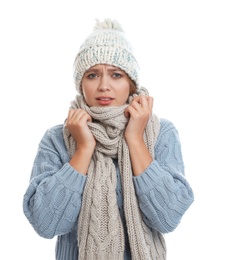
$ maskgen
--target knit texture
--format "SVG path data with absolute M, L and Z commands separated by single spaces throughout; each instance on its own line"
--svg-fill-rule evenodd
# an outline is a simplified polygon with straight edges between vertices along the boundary
M 124 115 L 124 110 L 128 104 L 118 107 L 108 107 L 104 108 L 98 107 L 87 107 L 82 96 L 77 96 L 76 100 L 72 102 L 72 108 L 81 108 L 88 112 L 94 121 L 87 123 L 97 142 L 96 147 L 87 172 L 88 177 L 83 196 L 82 205 L 79 218 L 78 229 L 79 260 L 87 260 L 124 259 L 124 231 L 117 204 L 116 193 L 115 191 L 117 182 L 116 171 L 112 158 L 118 158 L 122 182 L 124 201 L 124 209 L 132 257 L 135 260 L 151 260 L 156 259 L 161 260 L 166 258 L 166 249 L 163 236 L 155 230 L 149 229 L 143 221 L 136 197 L 132 177 L 132 170 L 128 147 L 123 135 L 128 120 Z M 150 153 L 154 158 L 154 147 L 159 131 L 159 118 L 154 114 L 150 119 L 145 131 L 144 139 Z M 71 157 L 72 157 L 76 149 L 76 145 L 67 128 L 64 125 L 64 141 Z M 148 94 L 146 89 L 142 88 L 137 94 Z
M 126 72 L 129 76 L 135 83 L 138 88 L 139 82 L 138 73 L 139 69 L 138 64 L 133 54 L 132 46 L 127 40 L 124 32 L 122 28 L 119 23 L 115 20 L 105 19 L 103 22 L 97 21 L 93 31 L 81 46 L 79 51 L 75 59 L 74 64 L 74 80 L 78 93 L 81 93 L 80 85 L 84 74 L 86 70 L 93 66 L 97 64 L 107 64 L 115 66 L 120 68 Z

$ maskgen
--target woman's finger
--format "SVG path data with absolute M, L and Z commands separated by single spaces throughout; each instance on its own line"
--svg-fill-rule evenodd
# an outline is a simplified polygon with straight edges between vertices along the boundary
M 124 114 L 128 119 L 132 114 L 136 113 L 137 110 L 131 105 L 130 105 L 125 109 Z
M 85 111 L 81 109 L 71 109 L 68 114 L 67 125 L 70 124 L 74 124 L 81 123 L 81 124 L 88 121 L 92 121 L 92 119 L 90 115 Z

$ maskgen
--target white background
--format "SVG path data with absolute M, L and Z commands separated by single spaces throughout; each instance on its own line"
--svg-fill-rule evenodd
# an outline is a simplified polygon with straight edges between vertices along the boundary
M 72 1 L 44 0 L 34 1 L 30 0 L 6 1 L 0 2 L 0 69 L 1 157 L 1 180 L 0 197 L 1 201 L 0 230 L 1 242 L 0 259 L 47 260 L 54 259 L 55 239 L 47 240 L 38 236 L 23 215 L 22 206 L 23 195 L 28 185 L 31 169 L 38 143 L 47 128 L 64 122 L 70 101 L 76 96 L 72 78 L 72 65 L 78 49 L 85 38 L 91 33 L 96 18 L 102 19 L 110 17 L 119 21 L 122 25 L 129 40 L 133 45 L 141 70 L 141 84 L 148 88 L 155 101 L 155 113 L 172 121 L 179 130 L 186 168 L 186 175 L 195 193 L 195 202 L 186 213 L 177 229 L 166 236 L 168 251 L 168 260 L 213 259 L 225 259 L 224 242 L 224 177 L 224 114 L 225 110 L 223 90 L 225 86 L 225 15 L 224 1 L 212 0 L 202 0 L 132 1 L 112 0 Z

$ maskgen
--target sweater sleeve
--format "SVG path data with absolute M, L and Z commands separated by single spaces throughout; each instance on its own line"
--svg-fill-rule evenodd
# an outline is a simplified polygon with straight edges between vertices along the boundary
M 85 185 L 86 177 L 75 170 L 68 162 L 68 157 L 63 140 L 62 135 L 48 130 L 40 142 L 39 147 L 33 166 L 30 182 L 23 199 L 23 210 L 25 215 L 37 233 L 41 236 L 47 238 L 53 238 L 54 236 L 69 233 L 75 226 L 79 213 L 81 205 L 83 190 Z M 67 163 L 64 159 L 67 158 Z
M 172 123 L 166 120 L 163 120 L 155 148 L 155 159 L 141 175 L 133 178 L 137 196 L 144 221 L 150 227 L 157 230 L 162 233 L 172 232 L 178 225 L 182 217 L 194 200 L 194 195 L 192 189 L 189 184 L 184 175 L 184 167 L 181 150 L 181 146 L 177 130 Z

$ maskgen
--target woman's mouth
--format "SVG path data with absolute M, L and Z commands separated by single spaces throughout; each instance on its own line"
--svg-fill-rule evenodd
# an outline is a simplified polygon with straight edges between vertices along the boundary
M 104 105 L 110 105 L 114 99 L 115 98 L 107 97 L 99 97 L 95 99 L 98 101 L 97 102 L 99 103 L 97 104 Z

